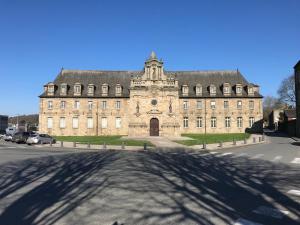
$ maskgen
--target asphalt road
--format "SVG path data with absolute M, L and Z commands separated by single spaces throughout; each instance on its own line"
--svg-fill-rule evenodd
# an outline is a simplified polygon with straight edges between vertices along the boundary
M 84 225 L 157 224 L 268 224 L 280 224 L 287 225 L 300 224 L 300 161 L 300 147 L 291 139 L 277 135 L 270 134 L 269 143 L 217 151 L 213 152 L 148 152 L 102 151 L 54 150 L 0 142 L 0 225 L 21 225 L 37 224 L 41 225 L 60 224 Z

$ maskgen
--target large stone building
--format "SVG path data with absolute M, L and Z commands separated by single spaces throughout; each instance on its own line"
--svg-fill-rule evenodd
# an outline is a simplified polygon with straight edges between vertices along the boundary
M 297 117 L 296 134 L 299 138 L 300 136 L 300 61 L 298 61 L 298 63 L 294 66 L 295 74 L 295 81 L 296 99 L 296 105 Z
M 261 123 L 263 116 L 262 97 L 259 93 L 259 86 L 249 83 L 238 70 L 234 71 L 165 71 L 163 62 L 157 58 L 153 51 L 146 61 L 142 71 L 111 71 L 67 70 L 62 69 L 54 81 L 44 85 L 44 92 L 40 97 L 40 131 L 55 135 L 118 135 L 141 136 L 178 136 L 184 133 L 241 133 L 248 129 L 257 125 L 261 128 Z

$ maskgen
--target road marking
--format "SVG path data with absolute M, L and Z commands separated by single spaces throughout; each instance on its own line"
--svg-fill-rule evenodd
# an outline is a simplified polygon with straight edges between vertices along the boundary
M 300 164 L 300 158 L 294 158 L 293 162 L 292 160 L 291 163 Z
M 221 157 L 229 155 L 230 155 L 234 154 L 232 152 L 228 152 L 226 153 L 225 153 L 217 155 L 217 157 Z
M 250 159 L 258 159 L 264 156 L 264 154 L 258 154 L 254 156 Z
M 284 210 L 280 210 L 278 209 L 265 206 L 259 206 L 257 209 L 253 210 L 254 213 L 266 216 L 268 216 L 279 219 L 280 219 L 284 218 L 282 217 L 289 214 L 289 211 Z
M 300 196 L 300 190 L 290 190 L 286 193 L 289 194 L 297 196 Z
M 246 153 L 241 153 L 235 156 L 236 157 L 245 157 L 249 155 Z
M 262 225 L 262 224 L 251 221 L 241 218 L 240 218 L 232 225 Z
M 271 161 L 276 162 L 277 162 L 282 159 L 282 156 L 277 156 Z
M 0 147 L 0 149 L 10 149 L 15 148 L 17 147 L 8 146 L 6 147 L 2 146 L 4 147 Z

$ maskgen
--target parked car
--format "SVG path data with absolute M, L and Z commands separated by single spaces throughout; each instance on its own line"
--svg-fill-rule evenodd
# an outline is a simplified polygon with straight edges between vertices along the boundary
M 6 141 L 12 141 L 12 135 L 8 134 L 6 134 L 5 136 L 4 134 L 3 140 Z
M 28 145 L 35 144 L 45 144 L 56 143 L 56 140 L 52 137 L 47 134 L 31 134 L 27 140 L 26 142 Z
M 19 132 L 15 133 L 12 137 L 12 142 L 21 143 L 26 143 L 27 140 L 30 135 L 30 133 L 28 132 Z

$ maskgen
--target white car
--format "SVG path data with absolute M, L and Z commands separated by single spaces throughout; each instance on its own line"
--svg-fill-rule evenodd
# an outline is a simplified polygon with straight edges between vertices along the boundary
M 56 143 L 56 140 L 52 137 L 46 134 L 38 134 L 34 133 L 36 134 L 31 134 L 28 138 L 26 142 L 28 145 L 35 144 L 47 144 L 54 143 L 52 144 Z
M 8 134 L 6 134 L 5 136 L 4 134 L 3 140 L 6 141 L 12 141 L 12 135 Z

